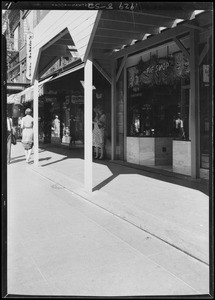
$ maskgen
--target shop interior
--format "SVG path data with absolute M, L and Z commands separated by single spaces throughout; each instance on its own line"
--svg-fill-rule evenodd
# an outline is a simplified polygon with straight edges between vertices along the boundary
M 46 83 L 44 95 L 39 98 L 39 133 L 40 141 L 44 143 L 50 143 L 69 144 L 70 148 L 84 147 L 84 72 L 84 68 L 81 69 L 59 78 L 57 78 Z M 110 93 L 110 84 L 100 73 L 95 67 L 93 70 L 93 108 L 99 104 L 103 109 L 106 115 L 107 122 L 106 127 L 106 140 L 110 141 L 111 130 L 110 117 L 111 108 Z
M 171 137 L 178 139 L 189 140 L 189 89 L 181 89 L 181 85 L 174 86 L 176 87 L 160 86 L 143 88 L 136 93 L 130 90 L 128 91 L 127 112 L 127 136 L 146 137 Z M 183 121 L 184 135 L 180 134 L 176 129 L 177 119 L 180 117 Z

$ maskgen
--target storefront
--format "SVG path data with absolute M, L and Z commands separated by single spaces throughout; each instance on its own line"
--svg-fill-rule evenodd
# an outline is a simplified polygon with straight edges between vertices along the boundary
M 75 72 L 71 70 L 53 78 L 48 82 L 46 83 L 43 96 L 39 96 L 39 135 L 40 141 L 46 143 L 67 145 L 70 148 L 84 148 L 84 142 L 84 82 L 83 65 L 80 65 Z M 110 159 L 111 151 L 110 143 L 111 145 L 111 120 L 110 116 L 111 112 L 110 93 L 110 85 L 104 77 L 94 68 L 93 75 L 93 108 L 98 105 L 99 105 L 103 108 L 107 118 L 106 131 L 106 143 L 105 147 L 106 153 L 106 157 Z M 56 130 L 56 124 L 59 124 L 59 130 Z M 94 112 L 92 112 L 92 116 L 94 117 Z
M 189 75 L 190 77 L 189 62 L 184 56 L 182 52 L 178 50 L 177 46 L 172 43 L 164 45 L 161 47 L 152 49 L 151 51 L 141 53 L 128 59 L 126 64 L 127 86 L 127 108 L 126 149 L 126 159 L 128 162 L 151 166 L 173 166 L 174 171 L 177 171 L 177 163 L 176 158 L 180 147 L 186 147 L 189 142 L 189 90 L 183 88 L 190 84 Z
M 209 145 L 200 150 L 202 140 L 207 139 L 208 122 L 210 107 L 204 110 L 204 118 L 200 109 L 200 101 L 211 103 L 208 96 L 203 100 L 199 74 L 200 64 L 204 63 L 204 77 L 207 70 L 207 64 L 203 62 L 209 46 L 207 38 L 211 35 L 211 14 L 209 10 L 197 16 L 194 5 L 192 9 L 180 18 L 183 11 L 171 9 L 172 15 L 168 17 L 165 13 L 153 15 L 153 22 L 144 8 L 135 14 L 125 12 L 103 11 L 88 11 L 80 15 L 73 11 L 66 11 L 64 24 L 62 21 L 62 12 L 59 10 L 57 20 L 53 20 L 51 11 L 47 20 L 43 20 L 35 30 L 33 50 L 34 54 L 32 82 L 35 88 L 34 103 L 34 116 L 37 120 L 38 104 L 37 86 L 39 78 L 44 71 L 48 56 L 50 64 L 54 56 L 58 56 L 57 45 L 62 44 L 60 55 L 67 56 L 68 52 L 77 51 L 80 61 L 84 64 L 82 78 L 78 78 L 75 61 L 70 67 L 73 77 L 65 76 L 63 80 L 53 79 L 55 90 L 58 90 L 57 100 L 59 107 L 53 112 L 52 119 L 57 112 L 65 127 L 65 141 L 75 127 L 70 125 L 69 132 L 68 127 L 71 120 L 75 120 L 74 116 L 78 110 L 75 102 L 84 97 L 84 136 L 85 158 L 85 184 L 86 190 L 92 191 L 92 124 L 95 93 L 92 89 L 92 85 L 96 86 L 98 101 L 101 93 L 105 98 L 104 104 L 110 107 L 106 110 L 107 118 L 110 122 L 110 156 L 112 160 L 122 160 L 140 165 L 165 168 L 177 173 L 188 175 L 194 178 L 200 178 L 200 162 L 203 152 L 207 153 Z M 93 78 L 95 67 L 100 71 L 100 77 L 106 78 L 109 85 L 107 92 L 99 86 Z M 41 29 L 48 22 L 53 22 L 54 27 L 41 35 Z M 150 24 L 146 29 L 144 22 L 134 27 L 134 18 L 138 24 L 142 19 L 142 13 Z M 85 86 L 81 93 L 74 82 L 76 80 L 85 82 Z M 73 48 L 69 51 L 62 48 L 65 42 Z M 37 147 L 37 129 L 35 125 L 35 150 Z M 35 165 L 38 165 L 38 151 L 35 151 Z M 200 126 L 204 123 L 204 132 L 200 132 Z M 132 25 L 134 32 L 128 32 Z M 77 17 L 74 25 L 73 16 Z M 78 120 L 82 120 L 79 113 Z M 156 27 L 151 23 L 156 22 Z M 58 89 L 57 82 L 61 85 Z
M 179 48 L 176 43 L 170 42 L 150 49 L 128 57 L 126 61 L 124 74 L 121 76 L 117 85 L 117 103 L 116 114 L 118 119 L 122 118 L 121 125 L 116 125 L 116 135 L 120 137 L 116 144 L 116 159 L 122 159 L 130 163 L 164 169 L 178 173 L 191 176 L 192 160 L 191 141 L 194 118 L 191 112 L 191 80 L 190 64 L 191 58 L 187 57 Z M 210 53 L 208 52 L 199 68 L 200 72 L 199 81 L 199 96 L 200 110 L 199 115 L 200 129 L 197 133 L 200 140 L 200 176 L 204 178 L 209 178 L 209 150 L 210 152 L 209 124 L 211 83 L 208 70 Z M 186 49 L 190 49 L 190 37 L 188 36 L 180 40 Z M 197 97 L 195 103 L 195 108 L 198 109 L 198 99 Z
M 200 93 L 200 169 L 200 175 L 204 178 L 208 178 L 209 168 L 211 162 L 210 157 L 212 149 L 212 117 L 211 112 L 213 111 L 212 102 L 213 95 L 212 94 L 212 64 L 212 41 L 210 37 L 206 46 L 208 50 L 207 53 L 200 63 L 199 68 Z

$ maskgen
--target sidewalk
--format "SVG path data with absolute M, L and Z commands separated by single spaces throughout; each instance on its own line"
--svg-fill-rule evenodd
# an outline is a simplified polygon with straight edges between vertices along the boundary
M 198 295 L 209 295 L 209 269 L 208 265 L 196 259 L 147 232 L 131 224 L 138 218 L 142 225 L 150 225 L 146 215 L 151 210 L 153 192 L 148 206 L 145 198 L 149 193 L 147 185 L 153 183 L 151 179 L 115 164 L 111 167 L 107 167 L 105 162 L 94 164 L 94 178 L 95 192 L 89 197 L 83 191 L 82 177 L 83 173 L 83 162 L 79 151 L 64 149 L 41 149 L 39 158 L 41 165 L 37 168 L 25 162 L 21 142 L 12 147 L 12 163 L 8 167 L 8 291 L 10 295 L 100 296 L 107 296 Z M 146 191 L 140 199 L 136 199 L 133 187 L 134 179 L 145 186 Z M 154 187 L 159 195 L 156 200 L 165 204 L 164 197 L 159 198 L 163 191 L 163 182 L 158 181 Z M 122 183 L 131 194 L 133 191 L 133 198 L 123 198 Z M 151 218 L 155 224 L 155 216 L 161 224 L 164 218 L 155 211 Z M 139 209 L 145 207 L 150 209 L 137 213 Z M 167 210 L 168 223 L 172 226 Z M 118 190 L 111 190 L 113 186 L 118 186 Z M 117 216 L 115 212 L 120 212 L 122 216 Z M 190 231 L 194 231 L 192 221 Z M 175 212 L 175 219 L 180 219 Z M 142 203 L 137 208 L 138 201 Z M 123 180 L 128 176 L 130 180 Z
M 207 264 L 209 263 L 209 200 L 207 195 L 199 190 L 179 185 L 183 183 L 182 178 L 176 178 L 132 168 L 125 165 L 115 163 L 108 161 L 94 161 L 93 166 L 93 180 L 94 192 L 89 195 L 84 190 L 84 172 L 83 149 L 74 149 L 70 150 L 65 147 L 43 145 L 40 151 L 39 156 L 40 166 L 36 168 L 33 163 L 28 166 L 35 172 L 48 179 L 58 186 L 61 186 L 99 207 L 123 219 L 162 240 L 176 248 Z M 24 160 L 22 145 L 18 142 L 16 146 L 12 147 L 12 162 L 17 163 Z M 184 183 L 189 186 L 189 181 L 185 178 Z M 195 183 L 190 179 L 190 185 Z

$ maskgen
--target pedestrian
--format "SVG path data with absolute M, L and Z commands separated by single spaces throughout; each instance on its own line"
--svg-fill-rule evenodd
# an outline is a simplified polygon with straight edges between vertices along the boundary
M 21 125 L 22 119 L 21 115 L 18 119 L 18 126 L 17 130 L 18 138 L 21 137 Z
M 11 156 L 11 139 L 13 131 L 12 122 L 12 118 L 10 118 L 8 112 L 7 114 L 7 164 L 10 164 Z
M 101 106 L 97 106 L 94 110 L 95 114 L 96 114 L 93 122 L 94 126 L 93 131 L 93 146 L 95 147 L 95 151 L 96 153 L 95 158 L 103 159 L 104 157 L 105 138 L 106 119 L 106 116 Z M 99 148 L 100 150 L 100 158 L 99 155 Z
M 22 132 L 22 142 L 25 152 L 26 162 L 29 163 L 33 145 L 33 123 L 34 121 L 31 115 L 32 111 L 29 107 L 25 110 L 25 114 L 26 116 L 22 118 L 21 126 Z

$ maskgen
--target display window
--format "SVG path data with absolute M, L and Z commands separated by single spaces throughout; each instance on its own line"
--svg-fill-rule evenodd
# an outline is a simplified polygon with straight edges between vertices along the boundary
M 189 83 L 189 63 L 180 52 L 167 58 L 159 58 L 153 57 L 147 62 L 140 61 L 136 66 L 129 67 L 127 70 L 127 136 L 137 136 L 142 137 L 146 136 L 163 137 L 171 137 L 178 139 L 189 140 L 189 90 L 184 90 L 181 83 L 185 84 Z
M 210 38 L 209 43 L 210 46 L 207 54 L 204 58 L 199 68 L 200 92 L 199 91 L 200 103 L 200 154 L 201 158 L 200 163 L 201 168 L 205 169 L 209 169 L 209 159 L 212 142 L 211 137 L 211 132 L 212 116 L 211 112 L 213 111 L 211 106 L 212 92 L 212 53 L 211 40 Z

